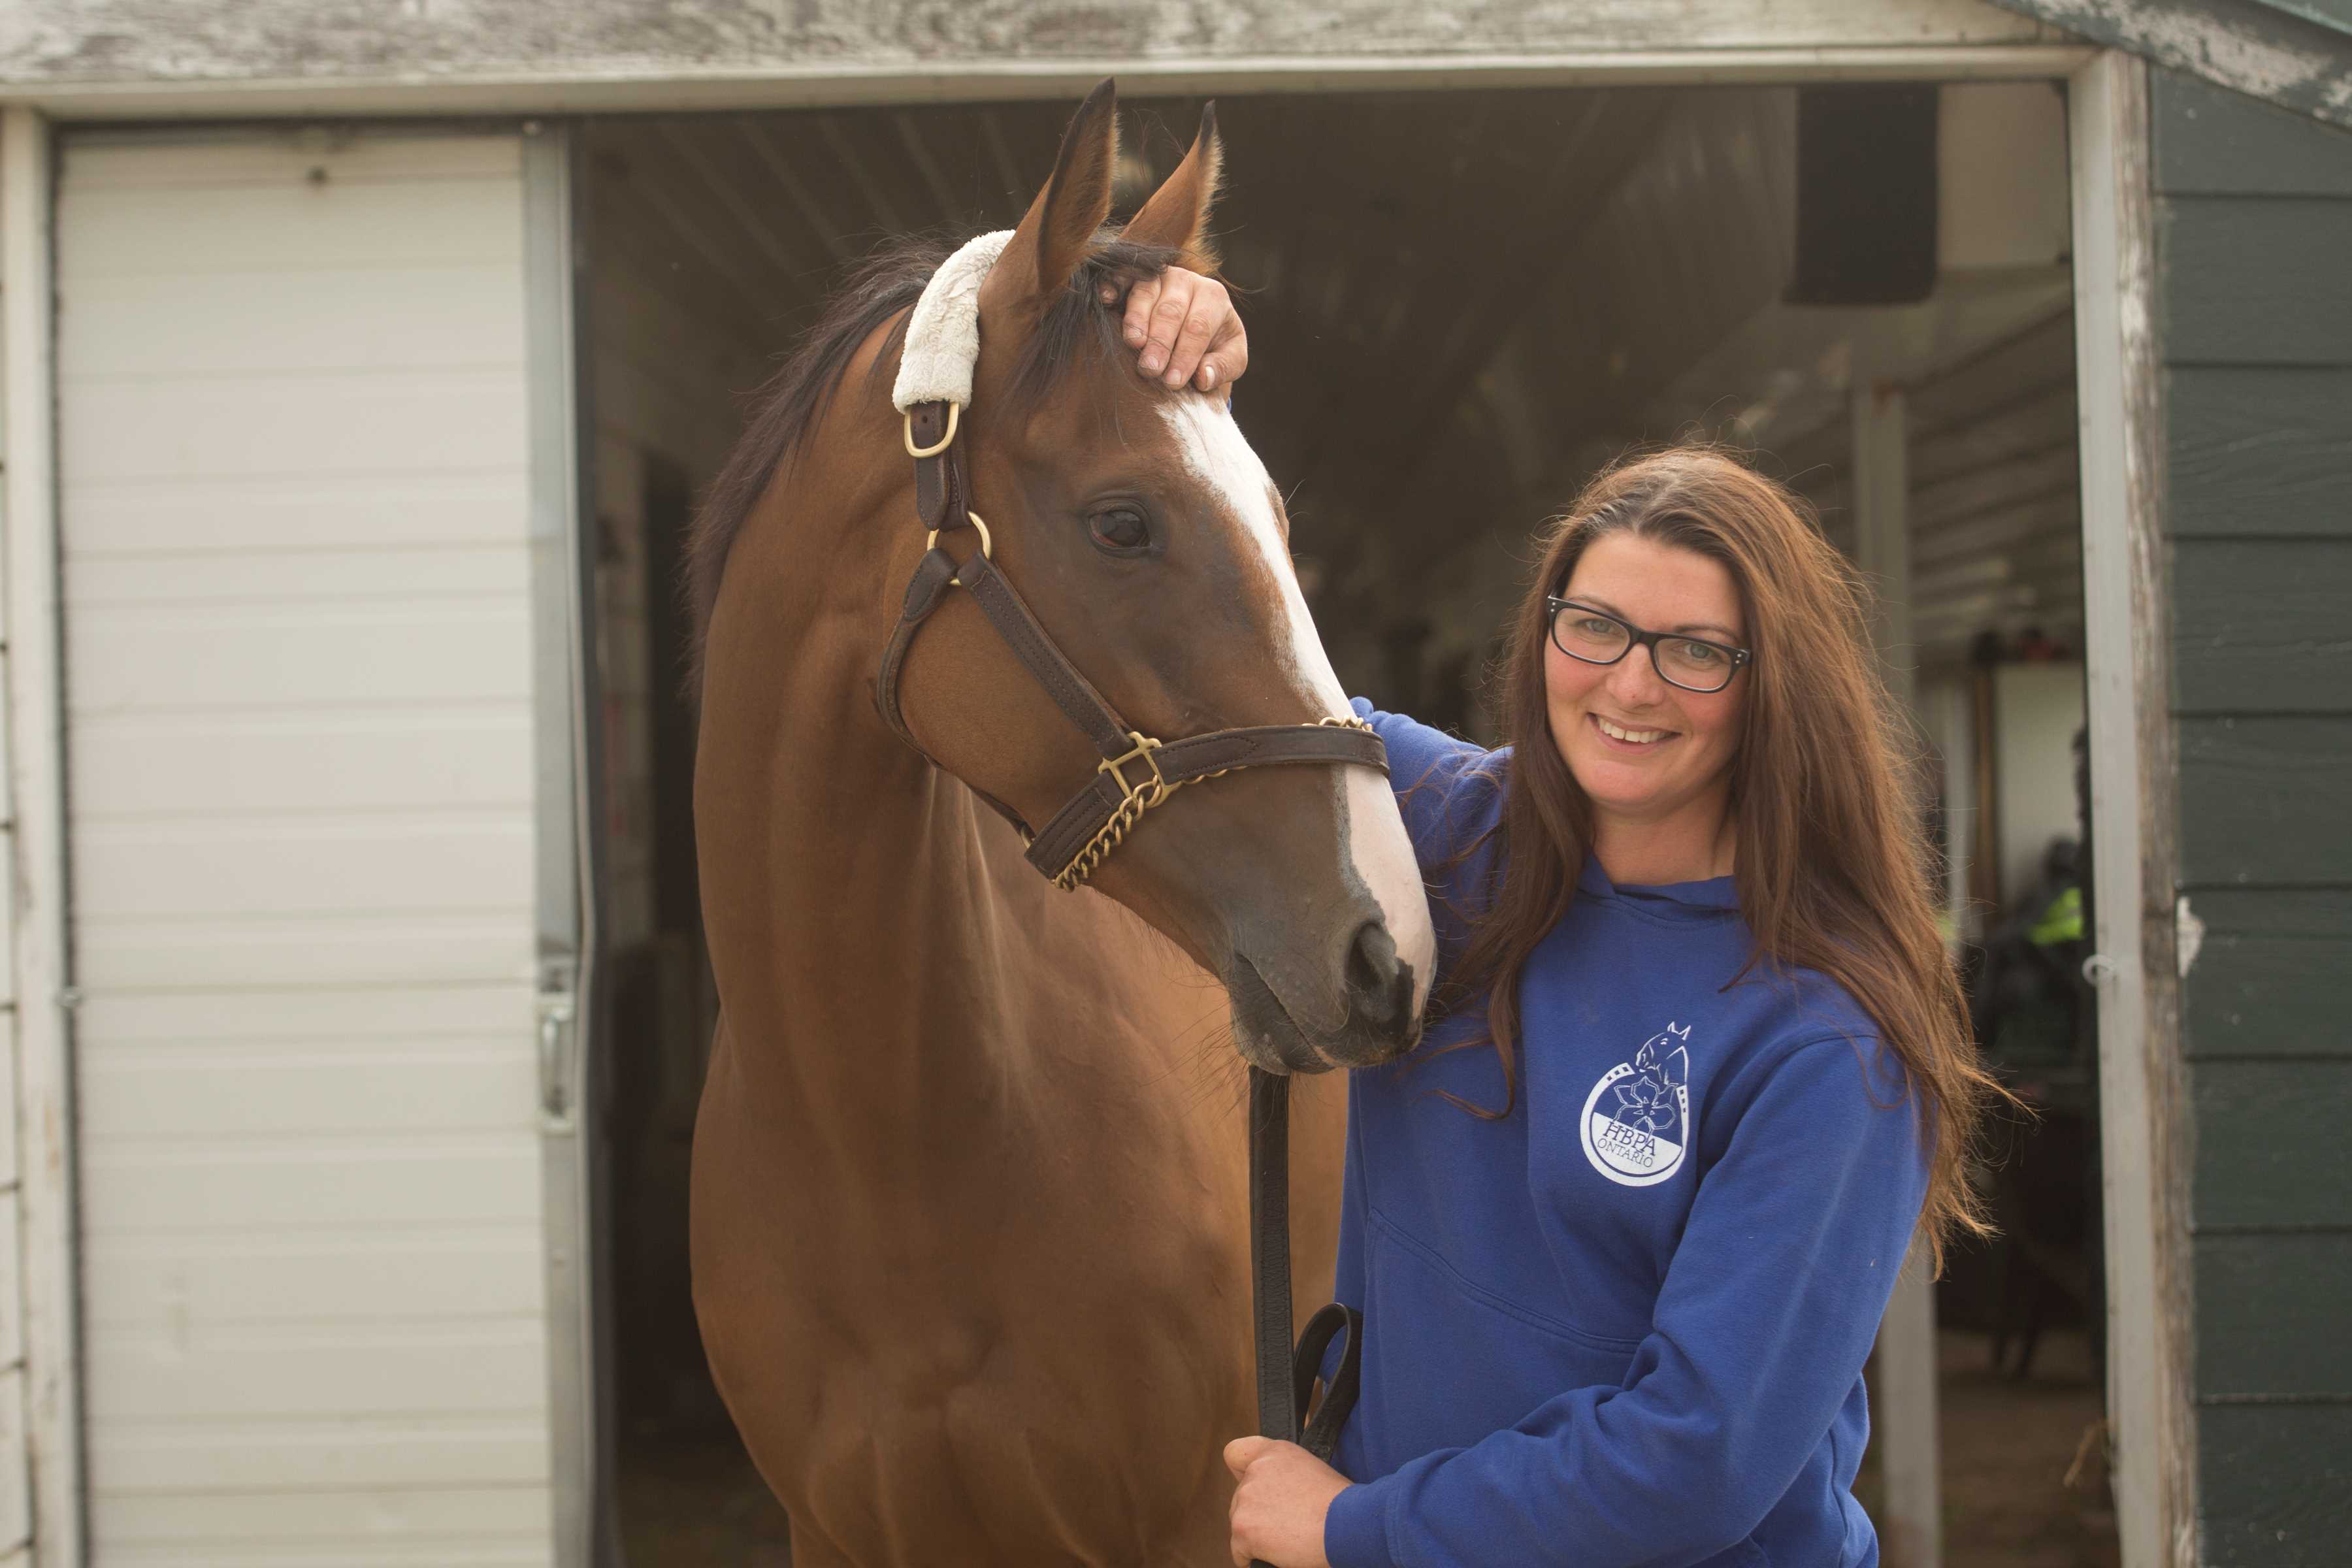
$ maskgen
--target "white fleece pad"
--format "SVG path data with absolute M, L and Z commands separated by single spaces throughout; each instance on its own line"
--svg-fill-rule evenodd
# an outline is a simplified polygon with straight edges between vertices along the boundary
M 968 405 L 979 349 L 979 289 L 1013 236 L 1009 229 L 979 236 L 960 247 L 934 274 L 911 313 L 893 395 L 894 406 L 903 414 L 920 403 L 941 400 Z

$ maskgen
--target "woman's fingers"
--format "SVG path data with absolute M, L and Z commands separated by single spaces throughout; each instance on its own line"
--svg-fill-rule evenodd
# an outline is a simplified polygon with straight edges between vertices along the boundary
M 1255 1436 L 1229 1441 L 1222 1457 L 1237 1482 L 1229 1512 L 1229 1552 L 1237 1566 L 1259 1560 L 1285 1568 L 1329 1568 L 1322 1549 L 1330 1500 L 1349 1485 L 1346 1478 L 1300 1447 Z
M 1247 368 L 1246 337 L 1224 285 L 1187 269 L 1171 267 L 1160 277 L 1138 281 L 1129 290 L 1122 330 L 1127 345 L 1139 351 L 1139 371 L 1171 388 L 1192 384 L 1205 392 L 1229 384 Z
M 1217 366 L 1206 359 L 1214 343 L 1238 326 L 1225 289 L 1213 279 L 1192 278 L 1192 297 L 1162 380 L 1168 386 L 1180 386 L 1197 379 L 1202 390 L 1210 390 L 1218 380 Z
M 1246 334 L 1238 315 L 1229 310 L 1224 326 L 1212 341 L 1194 382 L 1203 391 L 1211 391 L 1237 380 L 1246 370 L 1249 359 Z

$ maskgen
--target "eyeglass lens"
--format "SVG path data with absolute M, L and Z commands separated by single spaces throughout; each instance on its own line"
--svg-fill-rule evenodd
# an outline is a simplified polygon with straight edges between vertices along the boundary
M 1552 636 L 1564 653 L 1593 663 L 1612 663 L 1623 656 L 1633 640 L 1629 627 L 1612 618 L 1570 605 L 1555 611 Z M 1735 666 L 1729 654 L 1706 643 L 1685 637 L 1665 637 L 1654 644 L 1654 656 L 1659 674 L 1672 683 L 1702 692 L 1721 689 L 1730 679 Z

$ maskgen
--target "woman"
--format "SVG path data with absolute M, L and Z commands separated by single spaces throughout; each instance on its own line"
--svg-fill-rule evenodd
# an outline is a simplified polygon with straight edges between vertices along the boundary
M 1874 1531 L 1850 1491 L 1868 1431 L 1861 1372 L 1912 1236 L 1983 1227 L 1960 1167 L 1990 1080 L 1977 1063 L 1929 896 L 1929 853 L 1905 776 L 1900 728 L 1875 673 L 1864 592 L 1791 496 L 1720 451 L 1686 447 L 1622 463 L 1596 478 L 1546 536 L 1540 568 L 1513 624 L 1503 695 L 1507 747 L 1492 753 L 1358 702 L 1387 743 L 1401 805 L 1434 895 L 1442 964 L 1430 1037 L 1406 1063 L 1355 1072 L 1337 1293 L 1368 1313 L 1360 1401 L 1331 1468 L 1295 1446 L 1251 1436 L 1232 1443 L 1234 1558 L 1292 1568 L 1529 1564 L 1872 1564 Z M 1129 342 L 1173 342 L 1154 308 L 1181 289 L 1188 321 L 1203 296 L 1182 276 L 1129 301 Z M 1190 329 L 1197 342 L 1230 342 L 1223 322 Z

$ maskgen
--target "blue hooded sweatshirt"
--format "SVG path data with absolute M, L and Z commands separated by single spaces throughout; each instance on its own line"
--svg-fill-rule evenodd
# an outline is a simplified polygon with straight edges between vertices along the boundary
M 1848 992 L 1816 972 L 1759 969 L 1735 984 L 1752 953 L 1731 878 L 1653 888 L 1616 884 L 1589 858 L 1569 911 L 1531 956 L 1521 981 L 1520 1083 L 1507 1118 L 1482 1121 L 1442 1097 L 1499 1108 L 1507 1091 L 1496 1054 L 1483 1037 L 1479 1007 L 1446 1019 L 1406 1062 L 1354 1072 L 1336 1294 L 1367 1314 L 1360 1398 L 1335 1458 L 1353 1484 L 1329 1508 L 1324 1542 L 1333 1568 L 1671 1568 L 1689 1564 L 1861 1568 L 1878 1561 L 1874 1530 L 1849 1491 L 1868 1435 L 1862 1370 L 1924 1202 L 1927 1147 L 1900 1070 Z M 1441 981 L 1496 861 L 1492 840 L 1457 867 L 1452 862 L 1498 820 L 1509 751 L 1490 752 L 1358 701 L 1385 742 L 1408 829 L 1434 893 Z

